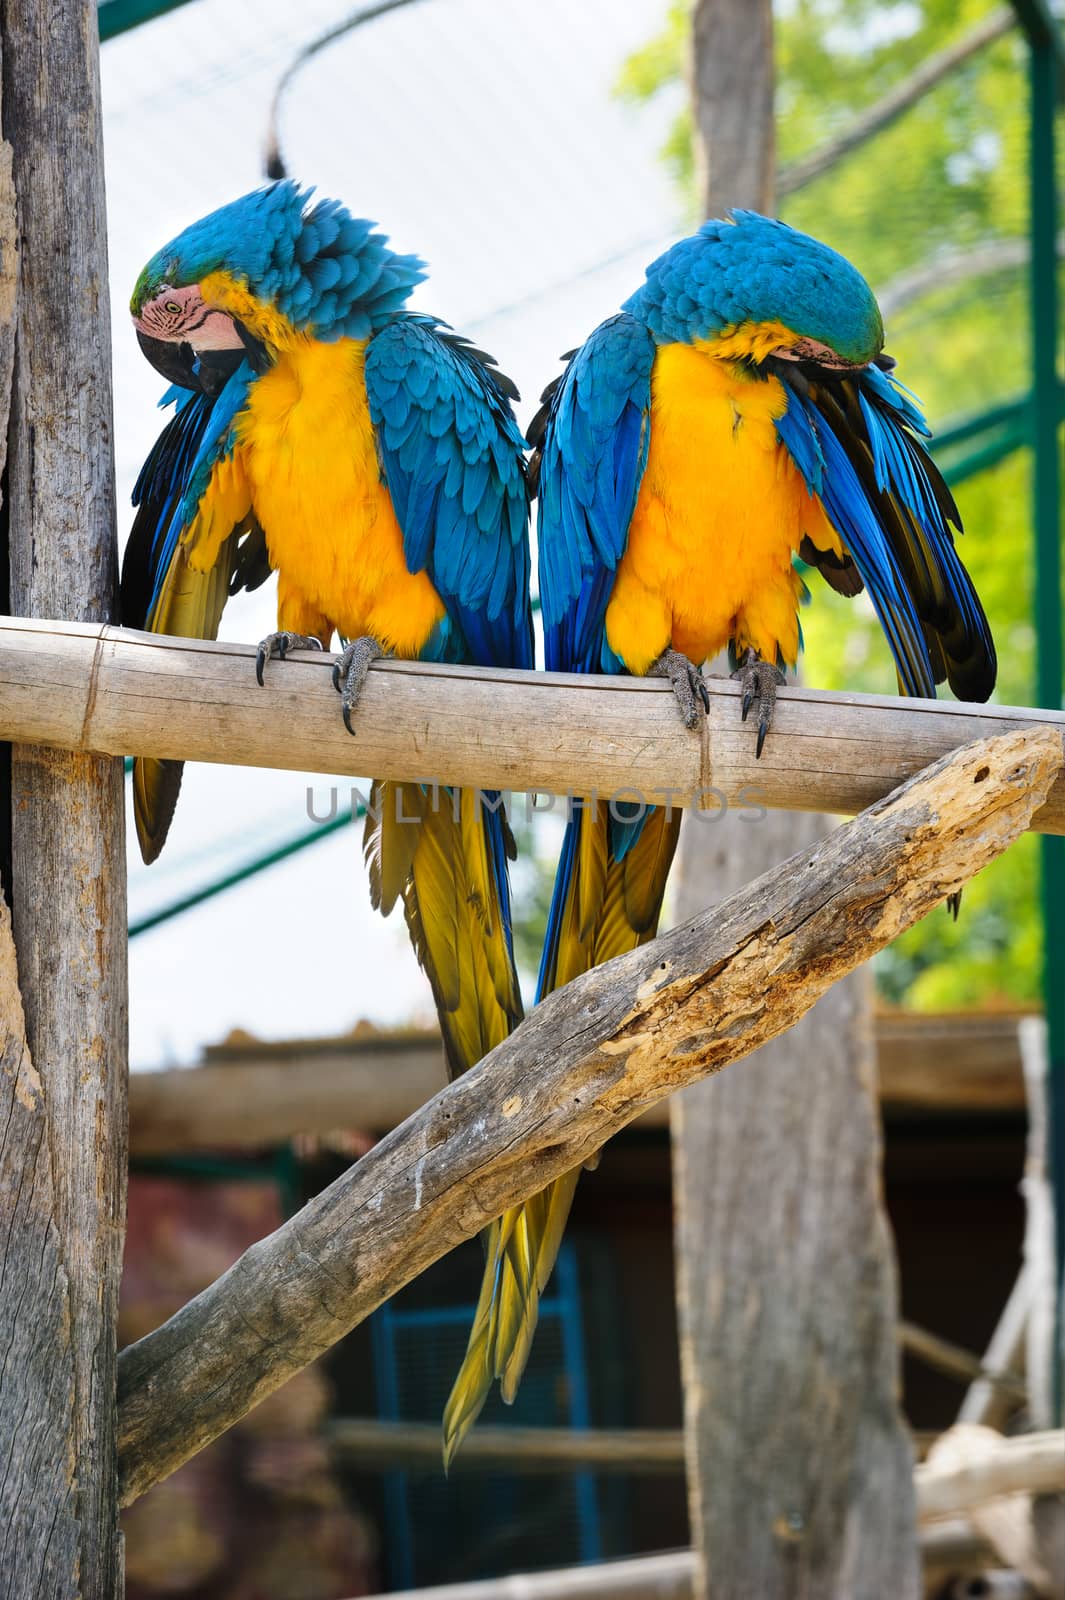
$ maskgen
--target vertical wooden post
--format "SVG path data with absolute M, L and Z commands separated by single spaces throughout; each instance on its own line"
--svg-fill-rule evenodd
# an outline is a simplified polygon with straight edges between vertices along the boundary
M 897 1408 L 896 1294 L 893 1255 L 882 1204 L 868 978 L 858 973 L 838 984 L 794 1030 L 758 1052 L 744 1067 L 687 1090 L 673 1102 L 678 1284 L 690 1513 L 704 1591 L 719 1600 L 761 1595 L 808 1600 L 909 1600 L 920 1591 L 911 1450 Z M 774 212 L 772 0 L 699 0 L 693 19 L 695 117 L 706 212 L 716 216 L 734 204 Z M 823 834 L 829 824 L 822 818 L 766 813 L 760 818 L 686 819 L 682 833 L 676 915 L 685 919 Z
M 115 1429 L 115 1328 L 125 1209 L 126 1005 L 125 882 L 121 762 L 18 746 L 12 752 L 12 911 L 26 1040 L 20 1045 L 16 999 L 6 990 L 3 1089 L 11 1117 L 0 1153 L 0 1232 L 9 1252 L 0 1288 L 0 1329 L 4 1351 L 0 1469 L 0 1592 L 14 1600 L 31 1595 L 107 1600 L 122 1594 L 121 1545 L 117 1524 Z M 96 7 L 90 0 L 6 0 L 0 12 L 4 132 L 13 150 L 20 266 L 8 449 L 6 502 L 12 611 L 23 615 L 112 620 L 116 570 L 109 321 Z
M 695 171 L 702 216 L 719 216 L 734 205 L 772 214 L 775 188 L 774 53 L 772 7 L 768 0 L 698 0 L 693 12 L 690 80 L 695 128 Z
M 918 1592 L 916 1521 L 910 1446 L 897 1411 L 896 1295 L 892 1251 L 882 1207 L 868 976 L 859 972 L 836 985 L 792 1031 L 757 1052 L 741 1069 L 687 1090 L 675 1102 L 674 1135 L 678 1273 L 691 1521 L 713 1600 L 761 1595 L 808 1600 L 906 1600 Z M 824 834 L 822 818 L 778 815 L 750 821 L 684 824 L 678 916 L 685 918 Z

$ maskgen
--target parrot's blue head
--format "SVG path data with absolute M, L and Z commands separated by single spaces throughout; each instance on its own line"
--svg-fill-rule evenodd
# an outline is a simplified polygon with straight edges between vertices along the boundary
M 417 257 L 396 255 L 368 221 L 354 218 L 338 201 L 322 200 L 312 205 L 310 193 L 288 179 L 249 193 L 196 222 L 155 253 L 138 278 L 130 308 L 142 344 L 153 361 L 159 346 L 180 346 L 195 353 L 243 349 L 269 352 L 301 333 L 329 342 L 342 337 L 366 339 L 401 311 L 414 285 L 424 277 L 423 265 Z
M 784 224 L 747 211 L 733 211 L 728 219 L 709 220 L 695 235 L 676 244 L 649 267 L 644 286 L 624 304 L 624 309 L 648 324 L 659 343 L 706 342 L 727 357 L 760 360 L 769 355 L 839 369 L 866 366 L 880 353 L 884 337 L 879 309 L 870 287 L 853 266 L 836 251 Z

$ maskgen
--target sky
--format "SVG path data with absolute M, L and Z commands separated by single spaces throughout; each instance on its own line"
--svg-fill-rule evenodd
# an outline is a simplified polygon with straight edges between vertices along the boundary
M 319 53 L 296 75 L 281 105 L 281 144 L 289 173 L 380 224 L 398 249 L 422 255 L 431 272 L 414 303 L 443 317 L 493 353 L 523 391 L 519 420 L 527 423 L 561 353 L 576 345 L 640 283 L 645 265 L 682 230 L 678 197 L 657 155 L 677 106 L 667 95 L 642 108 L 618 102 L 613 90 L 622 61 L 661 25 L 662 0 L 419 0 Z M 129 291 L 146 259 L 191 221 L 262 182 L 262 150 L 270 102 L 279 77 L 299 49 L 352 11 L 352 4 L 322 0 L 194 0 L 176 12 L 102 45 L 101 62 L 112 301 L 120 542 L 129 531 L 131 486 L 160 426 L 160 379 L 140 355 L 128 318 Z M 135 1068 L 194 1063 L 203 1047 L 238 1027 L 267 1040 L 344 1032 L 364 1017 L 382 1025 L 432 1019 L 431 999 L 397 914 L 387 922 L 371 911 L 357 827 L 134 940 L 130 947 L 131 1062 Z M 318 812 L 327 812 L 332 781 L 346 805 L 351 780 L 295 773 L 189 766 L 171 835 L 160 862 L 143 868 L 130 818 L 128 846 L 131 921 L 307 828 L 309 786 Z M 275 583 L 229 602 L 220 636 L 252 644 L 275 626 Z

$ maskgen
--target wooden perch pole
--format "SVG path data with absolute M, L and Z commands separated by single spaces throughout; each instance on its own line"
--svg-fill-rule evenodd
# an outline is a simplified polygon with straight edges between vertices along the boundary
M 65 1600 L 110 1600 L 123 1594 L 115 1447 L 116 1319 L 124 1224 L 126 1167 L 126 920 L 122 774 L 120 762 L 15 736 L 11 759 L 11 896 L 18 979 L 8 970 L 3 1020 L 4 1129 L 0 1141 L 0 1324 L 4 1425 L 0 1430 L 0 1594 Z M 15 308 L 16 340 L 7 460 L 6 505 L 11 610 L 30 616 L 64 615 L 84 622 L 90 635 L 113 616 L 116 579 L 108 273 L 99 92 L 97 6 L 88 0 L 5 0 L 1 14 L 4 128 L 12 147 L 20 267 L 17 298 L 9 271 L 13 238 L 3 238 L 5 268 L 1 315 Z
M 679 1429 L 578 1429 L 538 1426 L 480 1426 L 471 1430 L 450 1470 L 550 1474 L 587 1468 L 600 1472 L 636 1475 L 684 1474 L 683 1434 Z M 345 1417 L 326 1424 L 326 1436 L 333 1459 L 380 1471 L 406 1466 L 436 1474 L 441 1464 L 440 1426 L 429 1423 L 397 1422 L 365 1417 Z
M 1063 767 L 1062 737 L 1051 729 L 1034 729 L 974 744 L 945 758 L 852 822 L 692 922 L 574 982 L 539 1006 L 509 1039 L 405 1122 L 273 1235 L 250 1248 L 229 1271 L 157 1330 L 122 1353 L 119 1370 L 121 1471 L 125 1504 L 164 1477 L 337 1340 L 425 1267 L 512 1205 L 583 1161 L 649 1104 L 735 1060 L 794 1023 L 828 987 L 957 889 L 1023 831 Z
M 669 686 L 657 680 L 499 671 L 387 660 L 371 668 L 357 713 L 357 738 L 346 734 L 330 679 L 332 656 L 304 652 L 268 666 L 265 688 L 255 683 L 253 647 L 154 636 L 123 629 L 11 618 L 0 620 L 0 737 L 104 754 L 144 755 L 315 772 L 384 777 L 556 794 L 595 793 L 691 807 L 701 794 L 709 834 L 724 798 L 754 819 L 759 808 L 854 814 L 939 757 L 969 741 L 1033 725 L 1065 730 L 1065 714 L 1050 711 L 826 693 L 795 687 L 781 691 L 773 731 L 758 761 L 752 729 L 740 721 L 738 686 L 727 679 L 708 680 L 711 703 L 705 740 L 683 728 Z M 1059 778 L 1031 825 L 1041 831 L 1065 833 L 1065 778 Z

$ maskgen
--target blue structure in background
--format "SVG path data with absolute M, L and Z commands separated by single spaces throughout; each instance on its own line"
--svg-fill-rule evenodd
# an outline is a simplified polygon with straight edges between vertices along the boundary
M 387 1472 L 384 1477 L 386 1550 L 390 1588 L 409 1589 L 427 1580 L 419 1570 L 419 1557 L 438 1561 L 441 1545 L 455 1546 L 455 1559 L 471 1562 L 461 1577 L 491 1576 L 498 1566 L 499 1545 L 486 1545 L 484 1566 L 462 1550 L 464 1529 L 511 1530 L 517 1543 L 523 1538 L 522 1519 L 528 1516 L 527 1477 L 507 1472 L 464 1474 L 461 1468 L 445 1481 L 439 1468 L 431 1475 L 404 1469 Z M 447 1392 L 464 1349 L 476 1305 L 404 1306 L 410 1294 L 401 1294 L 381 1307 L 371 1320 L 378 1413 L 384 1421 L 438 1422 Z M 566 1426 L 584 1431 L 592 1425 L 576 1250 L 565 1240 L 558 1256 L 550 1294 L 541 1301 L 537 1342 L 514 1407 L 504 1408 L 496 1399 L 486 1413 L 495 1424 Z M 525 1557 L 522 1565 L 557 1565 L 561 1561 L 595 1562 L 602 1558 L 599 1494 L 594 1474 L 586 1470 L 559 1474 L 565 1490 L 556 1500 L 549 1531 L 542 1520 L 534 1534 L 543 1558 Z M 570 1549 L 560 1549 L 570 1535 Z

